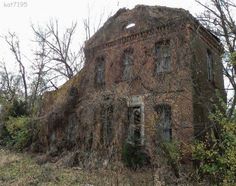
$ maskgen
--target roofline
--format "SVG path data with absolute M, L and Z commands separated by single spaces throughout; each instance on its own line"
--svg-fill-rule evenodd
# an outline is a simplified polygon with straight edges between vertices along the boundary
M 152 6 L 140 5 L 136 5 L 134 9 L 136 8 L 149 7 L 157 7 L 171 10 L 173 11 L 177 11 L 182 12 L 186 14 L 187 15 L 182 18 L 179 18 L 171 21 L 165 24 L 161 25 L 161 27 L 165 27 L 175 23 L 177 21 L 183 21 L 187 27 L 188 24 L 193 25 L 189 27 L 191 27 L 193 31 L 197 29 L 199 29 L 207 35 L 212 41 L 211 40 L 212 45 L 220 51 L 222 52 L 223 48 L 219 38 L 212 33 L 212 32 L 208 30 L 188 11 L 184 9 L 180 8 L 174 8 L 162 6 Z M 107 20 L 104 24 L 89 40 L 85 41 L 85 51 L 89 51 L 95 48 L 100 48 L 100 46 L 108 47 L 112 45 L 112 47 L 117 40 L 123 40 L 121 39 L 125 37 L 120 37 L 114 40 L 106 41 L 108 42 L 101 43 L 98 45 L 93 45 L 93 42 L 91 42 L 92 38 L 97 35 L 101 31 L 104 26 L 124 12 L 129 11 L 129 9 L 123 8 L 121 8 L 112 16 Z M 150 28 L 145 29 L 147 30 L 141 30 L 135 34 L 148 31 Z M 156 27 L 160 27 L 160 24 L 159 26 Z
M 200 34 L 205 40 L 207 37 L 203 35 L 206 34 L 210 40 L 206 41 L 211 45 L 216 49 L 217 49 L 219 53 L 223 53 L 224 49 L 223 45 L 222 44 L 220 39 L 209 30 L 202 25 L 197 19 L 193 17 L 193 22 L 189 26 L 190 29 L 198 34 Z

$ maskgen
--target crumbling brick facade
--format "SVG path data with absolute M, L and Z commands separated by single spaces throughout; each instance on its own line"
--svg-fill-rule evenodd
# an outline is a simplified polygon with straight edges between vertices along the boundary
M 215 98 L 215 89 L 224 90 L 222 67 L 220 62 L 221 48 L 219 40 L 203 27 L 185 10 L 154 6 L 136 6 L 133 10 L 121 9 L 105 23 L 85 45 L 85 54 L 86 60 L 85 65 L 81 72 L 57 91 L 46 93 L 44 97 L 44 104 L 42 108 L 42 126 L 39 137 L 40 142 L 44 151 L 56 152 L 66 149 L 79 149 L 80 151 L 99 152 L 102 157 L 120 159 L 123 146 L 125 142 L 138 144 L 143 147 L 149 155 L 154 154 L 160 141 L 178 140 L 186 144 L 201 133 L 209 122 L 207 116 L 212 106 L 211 98 Z

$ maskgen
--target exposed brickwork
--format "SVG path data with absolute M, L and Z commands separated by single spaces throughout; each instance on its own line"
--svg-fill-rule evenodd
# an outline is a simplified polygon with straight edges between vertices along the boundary
M 161 7 L 138 6 L 131 10 L 121 9 L 112 17 L 103 26 L 91 39 L 87 41 L 85 49 L 86 61 L 84 68 L 78 75 L 56 92 L 45 94 L 45 103 L 42 109 L 42 129 L 40 135 L 40 140 L 43 145 L 42 149 L 51 153 L 72 148 L 89 151 L 99 152 L 103 157 L 120 159 L 123 143 L 128 140 L 133 130 L 141 139 L 141 144 L 151 156 L 158 147 L 159 134 L 164 132 L 159 128 L 161 117 L 167 117 L 164 111 L 157 112 L 156 108 L 161 108 L 160 105 L 168 105 L 168 116 L 171 122 L 171 127 L 164 130 L 171 130 L 171 138 L 188 144 L 194 137 L 194 129 L 198 122 L 207 122 L 207 111 L 203 100 L 210 100 L 211 97 L 215 97 L 215 88 L 223 89 L 222 67 L 220 65 L 220 45 L 216 38 L 205 29 L 185 10 Z M 211 50 L 213 54 L 214 64 L 213 70 L 214 82 L 208 82 L 207 77 L 207 67 L 206 62 L 207 50 Z M 156 56 L 156 52 L 158 43 L 166 43 L 165 53 L 162 57 Z M 129 80 L 123 78 L 125 67 L 127 72 L 132 69 Z M 142 125 L 138 130 L 132 129 L 135 124 L 135 117 L 139 117 L 137 122 Z M 158 60 L 163 62 L 163 69 L 156 70 Z M 97 77 L 104 78 L 104 82 L 100 84 L 95 82 Z M 104 130 L 109 131 L 109 142 L 103 139 L 106 135 Z M 128 50 L 132 50 L 129 55 L 124 62 L 124 53 Z M 129 23 L 135 23 L 135 26 L 128 29 L 125 28 Z M 135 116 L 132 112 L 136 110 L 142 114 Z M 104 60 L 104 65 L 97 66 L 102 60 Z M 111 109 L 109 111 L 103 110 L 107 108 Z M 163 53 L 164 49 L 160 47 Z

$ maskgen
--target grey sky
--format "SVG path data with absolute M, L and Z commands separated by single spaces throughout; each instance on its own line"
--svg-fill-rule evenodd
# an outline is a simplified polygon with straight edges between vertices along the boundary
M 24 31 L 28 30 L 29 22 L 38 23 L 36 22 L 43 23 L 47 21 L 51 18 L 56 18 L 60 20 L 63 24 L 69 23 L 74 20 L 77 20 L 82 28 L 82 20 L 89 15 L 94 22 L 97 22 L 101 14 L 104 14 L 104 17 L 112 13 L 115 13 L 118 9 L 123 7 L 132 8 L 137 4 L 158 5 L 166 6 L 183 8 L 188 10 L 194 14 L 200 11 L 200 7 L 192 0 L 167 0 L 163 1 L 153 0 L 86 0 L 82 1 L 76 0 L 24 0 L 20 1 L 8 0 L 0 0 L 0 14 L 1 32 L 11 29 L 16 31 L 23 35 Z
M 15 32 L 19 36 L 22 53 L 29 58 L 32 58 L 31 51 L 33 49 L 32 40 L 34 39 L 30 25 L 32 24 L 37 25 L 44 25 L 51 19 L 58 19 L 60 25 L 62 29 L 71 25 L 72 21 L 77 21 L 78 25 L 76 34 L 73 40 L 73 47 L 79 48 L 85 39 L 85 34 L 83 24 L 83 20 L 89 17 L 91 21 L 91 27 L 97 28 L 101 15 L 103 18 L 102 23 L 106 20 L 108 16 L 113 14 L 120 8 L 126 7 L 127 8 L 132 8 L 138 4 L 167 6 L 172 7 L 183 8 L 190 11 L 194 15 L 202 11 L 201 7 L 193 0 L 167 0 L 163 1 L 153 0 L 82 0 L 13 0 L 0 0 L 0 35 L 6 35 L 7 31 Z M 10 69 L 15 70 L 14 65 L 14 59 L 10 53 L 9 49 L 5 42 L 0 38 L 0 60 L 4 60 Z M 29 62 L 25 57 L 24 62 L 25 66 L 28 66 Z
M 115 13 L 120 8 L 126 7 L 127 8 L 132 8 L 138 4 L 152 5 L 169 6 L 167 7 L 183 8 L 190 11 L 194 15 L 195 15 L 203 11 L 202 7 L 197 4 L 194 0 L 0 0 L 0 35 L 3 35 L 10 31 L 16 32 L 20 39 L 21 43 L 22 53 L 30 58 L 30 50 L 32 50 L 32 41 L 33 37 L 30 25 L 32 23 L 35 25 L 44 25 L 51 19 L 58 19 L 61 26 L 63 28 L 70 25 L 73 21 L 78 21 L 78 29 L 73 45 L 75 48 L 80 46 L 85 41 L 85 34 L 83 24 L 83 20 L 89 17 L 91 21 L 91 26 L 96 28 L 102 14 L 103 16 L 102 24 L 106 20 L 108 16 Z M 14 69 L 14 59 L 10 53 L 8 48 L 1 38 L 0 40 L 0 60 L 4 60 L 7 64 L 9 68 Z M 25 66 L 29 62 L 25 59 Z M 207 2 L 207 0 L 200 0 L 203 2 Z M 224 83 L 228 84 L 227 81 Z

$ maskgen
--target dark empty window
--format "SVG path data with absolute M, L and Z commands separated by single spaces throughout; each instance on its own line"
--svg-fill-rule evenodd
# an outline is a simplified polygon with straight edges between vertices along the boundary
M 97 85 L 104 85 L 105 83 L 105 61 L 104 57 L 99 57 L 99 59 L 98 57 L 96 61 L 95 76 L 95 81 Z
M 163 141 L 167 141 L 171 140 L 172 136 L 171 118 L 171 107 L 169 105 L 165 104 L 160 104 L 162 105 L 157 105 L 155 108 L 158 116 L 157 119 L 156 123 L 157 127 L 157 132 L 159 136 L 160 136 Z
M 123 62 L 123 80 L 130 80 L 132 79 L 133 71 L 133 51 L 132 49 L 128 49 L 124 51 L 122 62 Z
M 156 72 L 157 74 L 163 72 L 167 72 L 171 70 L 171 55 L 170 42 L 168 41 L 164 41 L 156 43 L 155 47 L 156 67 Z
M 129 140 L 136 145 L 141 145 L 142 143 L 142 135 L 141 130 L 142 132 L 141 119 L 142 116 L 141 111 L 141 107 L 137 106 L 138 107 L 130 107 L 129 110 L 129 121 L 130 127 L 129 136 Z
M 113 106 L 111 105 L 106 105 L 105 107 L 104 105 L 101 111 L 101 125 L 102 123 L 101 130 L 101 140 L 102 144 L 107 145 L 109 145 L 112 140 L 113 133 L 112 132 L 112 127 L 113 111 Z
M 209 50 L 207 50 L 207 68 L 208 80 L 211 81 L 213 80 L 213 59 L 212 52 Z

